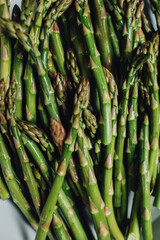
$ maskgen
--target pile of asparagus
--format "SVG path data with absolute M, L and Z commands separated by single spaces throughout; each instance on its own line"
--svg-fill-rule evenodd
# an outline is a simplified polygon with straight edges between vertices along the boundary
M 160 108 L 159 101 L 159 42 L 160 20 L 160 1 L 156 0 L 145 1 L 141 0 L 35 0 L 22 0 L 21 9 L 15 4 L 10 20 L 10 5 L 9 0 L 0 0 L 0 198 L 5 200 L 11 197 L 29 223 L 36 231 L 36 240 L 54 239 L 63 240 L 75 239 L 80 240 L 104 239 L 109 240 L 140 240 L 141 231 L 144 240 L 153 240 L 151 208 L 151 194 L 154 198 L 153 205 L 160 210 L 160 173 L 158 169 L 159 159 Z M 153 24 L 146 9 L 150 9 L 155 16 L 156 29 Z M 134 197 L 132 204 L 129 197 L 132 190 Z M 130 204 L 132 209 L 130 214 L 129 209 Z

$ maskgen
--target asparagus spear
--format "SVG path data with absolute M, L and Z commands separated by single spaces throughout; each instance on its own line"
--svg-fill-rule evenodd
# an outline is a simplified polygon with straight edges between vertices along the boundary
M 87 148 L 86 145 L 86 141 L 85 136 L 83 131 L 79 126 L 78 133 L 78 143 L 79 147 L 78 149 L 79 157 L 82 173 L 83 178 L 89 200 L 89 206 L 92 217 L 94 222 L 94 226 L 98 237 L 98 239 L 110 239 L 110 235 L 107 222 L 105 217 L 104 208 L 104 203 L 101 196 L 98 186 L 96 178 L 94 174 L 93 166 L 92 166 L 90 158 L 91 158 Z
M 64 223 L 59 213 L 58 212 L 57 208 L 54 209 L 53 218 L 53 224 L 54 228 L 57 238 L 57 239 L 64 240 L 70 240 L 72 239 L 69 234 L 69 233 L 66 228 Z
M 100 52 L 102 65 L 107 68 L 111 71 L 113 72 L 114 65 L 113 52 L 109 36 L 109 30 L 107 20 L 107 13 L 106 13 L 104 5 L 103 0 L 99 1 L 95 0 L 90 3 L 90 4 L 92 20 L 95 34 L 95 38 L 97 43 L 97 47 L 99 51 Z M 92 15 L 93 13 L 93 17 Z
M 107 10 L 110 12 L 111 16 L 113 16 L 116 26 L 116 29 L 120 31 L 122 31 L 124 23 L 122 22 L 124 21 L 122 12 L 118 6 L 116 8 L 111 2 L 107 0 L 104 0 Z
M 150 149 L 149 142 L 149 119 L 147 115 L 144 116 L 144 121 L 142 127 L 142 129 L 140 133 L 140 166 L 139 170 L 140 172 L 140 176 L 141 194 L 142 192 L 141 198 L 142 196 L 141 203 L 141 212 L 142 230 L 142 234 L 144 239 L 149 240 L 153 239 L 152 230 L 151 214 L 150 197 L 150 179 L 149 172 L 150 174 L 149 167 L 149 147 Z
M 68 166 L 69 160 L 73 151 L 74 151 L 74 145 L 76 138 L 79 124 L 79 120 L 82 110 L 83 109 L 87 107 L 88 103 L 88 99 L 89 83 L 83 77 L 83 79 L 79 87 L 78 92 L 75 97 L 74 108 L 72 120 L 72 126 L 65 140 L 64 145 L 63 153 L 62 153 L 59 164 L 53 184 L 50 192 L 41 214 L 40 221 L 38 229 L 35 240 L 45 239 L 46 236 L 49 228 L 52 217 L 51 218 L 58 196 L 60 188 L 61 189 Z M 83 239 L 87 239 L 87 238 L 84 234 Z M 80 238 L 82 237 L 81 235 Z
M 111 102 L 105 77 L 103 71 L 99 53 L 96 47 L 94 37 L 92 31 L 92 25 L 90 19 L 90 11 L 89 7 L 88 2 L 87 0 L 83 1 L 77 0 L 75 3 L 76 9 L 78 13 L 79 19 L 82 24 L 83 31 L 84 37 L 89 55 L 90 59 L 90 65 L 98 91 L 100 103 L 100 120 L 99 124 L 100 124 L 101 139 L 104 150 L 104 158 L 105 160 L 107 156 L 107 152 L 108 150 L 109 152 L 112 139 L 112 128 L 111 107 Z
M 9 87 L 10 76 L 11 68 L 11 60 L 12 56 L 11 45 L 10 39 L 6 36 L 4 35 L 2 31 L 1 30 L 0 37 L 0 80 L 4 79 L 5 85 L 5 93 L 6 93 Z M 0 16 L 4 18 L 5 19 L 10 19 L 8 5 L 6 0 L 2 1 L 0 1 Z
M 158 34 L 155 34 L 153 38 L 153 42 L 151 44 L 150 42 L 150 47 L 149 51 L 150 53 L 150 57 L 147 62 L 147 79 L 149 87 L 150 103 L 151 104 L 150 109 L 150 145 L 151 145 L 149 157 L 149 165 L 152 189 L 154 186 L 155 182 L 156 181 L 152 179 L 155 166 L 155 163 L 158 155 L 159 137 L 159 129 L 158 131 L 159 125 L 159 89 L 157 79 L 157 68 L 156 64 L 157 64 L 156 56 L 154 51 L 154 41 L 156 46 L 160 45 L 159 44 L 159 38 Z

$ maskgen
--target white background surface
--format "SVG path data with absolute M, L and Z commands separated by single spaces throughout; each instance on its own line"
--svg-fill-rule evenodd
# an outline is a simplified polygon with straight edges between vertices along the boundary
M 34 240 L 35 234 L 34 230 L 28 225 L 18 209 L 14 205 L 11 200 L 2 201 L 0 198 L 0 240 Z M 159 215 L 160 217 L 160 212 L 157 208 L 152 208 L 152 215 L 154 223 L 153 222 L 154 240 L 156 240 L 160 239 L 160 232 L 159 234 L 160 227 L 159 229 L 160 224 L 160 220 Z M 12 11 L 14 4 L 17 4 L 19 7 L 21 3 L 21 0 L 10 0 L 11 4 L 11 6 L 10 10 Z

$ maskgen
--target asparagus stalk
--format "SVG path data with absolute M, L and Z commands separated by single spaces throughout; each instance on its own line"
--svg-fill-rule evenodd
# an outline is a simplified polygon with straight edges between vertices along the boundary
M 88 104 L 88 95 L 87 91 L 89 91 L 89 83 L 83 77 L 83 79 L 79 87 L 78 92 L 75 97 L 74 108 L 72 120 L 72 126 L 65 140 L 64 145 L 63 153 L 62 153 L 59 164 L 53 184 L 48 197 L 41 214 L 38 230 L 36 236 L 35 240 L 45 239 L 46 236 L 49 228 L 52 217 L 52 215 L 55 205 L 57 201 L 58 195 L 63 183 L 66 173 L 68 166 L 69 160 L 73 151 L 74 151 L 74 144 L 76 139 L 79 123 L 80 116 L 83 108 L 86 108 Z M 87 238 L 84 234 L 83 239 L 87 239 Z M 80 238 L 83 236 L 79 236 Z
M 56 21 L 55 20 L 50 29 L 51 50 L 53 58 L 56 63 L 57 68 L 59 72 L 63 75 L 66 80 L 68 79 L 68 78 L 65 66 L 65 55 L 61 39 L 60 35 L 60 31 L 58 25 Z
M 72 239 L 69 234 L 69 232 L 68 232 L 64 223 L 59 213 L 58 212 L 57 208 L 54 209 L 53 218 L 53 225 L 57 238 L 57 239 L 64 240 L 70 240 Z
M 90 59 L 90 65 L 98 91 L 100 103 L 100 120 L 99 122 L 101 135 L 101 139 L 104 150 L 104 159 L 106 159 L 107 155 L 107 151 L 109 151 L 112 139 L 112 128 L 111 107 L 111 102 L 105 77 L 103 71 L 99 53 L 96 47 L 94 37 L 92 31 L 92 25 L 90 19 L 90 11 L 89 7 L 88 2 L 87 0 L 83 1 L 78 0 L 75 2 L 76 10 L 77 10 L 79 19 L 82 24 L 83 31 L 84 37 L 89 55 Z
M 0 80 L 4 79 L 5 85 L 5 93 L 6 93 L 9 87 L 10 76 L 11 68 L 11 60 L 12 54 L 11 47 L 11 43 L 9 38 L 3 34 L 3 33 L 1 30 L 0 37 Z M 0 2 L 0 16 L 4 18 L 5 19 L 10 19 L 8 5 L 6 0 Z
M 106 13 L 104 5 L 103 0 L 99 1 L 95 0 L 90 4 L 91 12 L 91 16 L 93 15 L 92 19 L 95 32 L 95 39 L 97 43 L 97 47 L 99 51 L 100 52 L 102 65 L 107 68 L 111 71 L 113 72 L 114 62 L 113 56 L 113 52 L 109 36 L 109 30 L 107 20 L 107 13 Z
M 157 61 L 156 56 L 154 52 L 154 40 L 157 47 L 159 44 L 159 38 L 157 34 L 155 35 L 154 36 L 153 43 L 150 44 L 150 50 L 149 48 L 150 56 L 150 57 L 147 62 L 148 83 L 149 87 L 150 101 L 151 106 L 150 109 L 150 144 L 149 163 L 150 174 L 152 187 L 153 188 L 155 184 L 155 180 L 152 181 L 153 174 L 157 157 L 158 157 L 159 135 L 159 129 L 158 131 L 159 125 L 159 88 L 157 80 Z
M 138 108 L 138 98 L 139 78 L 138 81 L 136 80 L 134 85 L 135 86 L 131 87 L 131 99 L 128 107 L 129 111 L 127 119 L 128 123 L 127 130 L 127 139 L 126 154 L 127 164 L 128 174 L 129 174 L 133 171 L 131 171 L 133 164 L 133 160 L 134 160 L 137 143 L 137 126 Z M 130 179 L 128 182 L 128 187 L 130 188 L 131 186 Z M 136 77 L 137 79 L 137 76 Z
M 149 147 L 150 149 L 149 142 L 149 119 L 147 115 L 144 116 L 144 121 L 142 127 L 142 129 L 140 135 L 140 169 L 139 167 L 140 175 L 140 180 L 141 190 L 142 196 L 141 194 L 142 199 L 141 200 L 141 212 L 142 230 L 142 234 L 144 239 L 149 240 L 153 239 L 152 230 L 151 214 L 150 197 L 150 179 L 149 172 L 150 174 L 149 167 Z
M 110 13 L 112 17 L 113 16 L 116 26 L 116 29 L 120 31 L 122 31 L 124 23 L 123 21 L 124 21 L 122 12 L 118 6 L 117 7 L 110 2 L 111 1 L 105 0 L 104 1 L 107 9 Z
M 86 189 L 88 195 L 90 212 L 91 212 L 94 223 L 94 226 L 99 240 L 100 239 L 110 239 L 110 235 L 107 222 L 105 217 L 104 208 L 104 203 L 101 196 L 98 186 L 96 178 L 94 174 L 93 166 L 90 162 L 90 155 L 86 146 L 86 141 L 83 130 L 79 127 L 78 132 L 78 143 L 79 147 L 78 149 L 79 157 L 82 173 L 83 178 Z
M 111 17 L 108 13 L 107 16 L 107 20 L 109 31 L 109 35 L 111 40 L 111 44 L 112 46 L 113 52 L 115 56 L 114 58 L 117 60 L 115 61 L 119 60 L 120 56 L 120 50 L 119 41 L 114 28 Z

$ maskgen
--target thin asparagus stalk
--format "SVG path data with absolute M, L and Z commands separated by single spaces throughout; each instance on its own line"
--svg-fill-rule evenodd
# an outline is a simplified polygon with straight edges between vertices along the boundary
M 159 37 L 156 33 L 156 35 L 154 35 L 153 43 L 150 44 L 150 50 L 149 48 L 150 56 L 150 57 L 147 62 L 147 76 L 149 88 L 150 99 L 151 103 L 150 112 L 150 144 L 149 163 L 150 174 L 152 189 L 154 186 L 155 182 L 152 182 L 152 178 L 155 166 L 156 160 L 158 155 L 159 137 L 159 92 L 159 88 L 157 80 L 157 61 L 156 56 L 154 52 L 154 42 L 155 40 L 158 47 L 159 43 Z
M 129 101 L 129 105 L 128 107 L 129 111 L 127 119 L 128 123 L 127 130 L 128 128 L 127 135 L 127 139 L 126 154 L 128 174 L 130 174 L 133 163 L 133 162 L 135 155 L 136 148 L 137 142 L 137 126 L 138 108 L 138 93 L 139 83 L 137 80 L 132 88 L 131 86 L 131 100 Z M 130 179 L 128 182 L 128 186 L 130 189 Z
M 126 68 L 125 66 L 129 64 L 131 59 L 132 59 L 132 55 L 133 43 L 134 36 L 133 36 L 135 25 L 135 14 L 136 4 L 136 0 L 134 1 L 128 2 L 127 4 L 125 16 L 126 16 L 125 18 L 122 35 L 123 51 L 123 56 L 121 60 L 122 62 L 121 61 L 122 66 L 121 71 L 121 80 L 119 84 L 119 87 L 121 87 L 123 83 L 124 79 L 123 78 L 125 74 L 126 70 Z
M 83 130 L 79 127 L 78 132 L 78 142 L 79 148 L 78 150 L 80 163 L 82 172 L 83 178 L 88 196 L 89 200 L 89 206 L 92 217 L 94 222 L 94 226 L 98 237 L 98 239 L 110 239 L 110 235 L 107 222 L 105 217 L 104 208 L 104 203 L 101 196 L 98 186 L 96 178 L 94 174 L 93 166 L 90 163 L 90 155 L 85 145 L 86 145 L 86 141 Z
M 58 212 L 58 211 L 55 207 L 53 215 L 53 225 L 57 238 L 57 239 L 64 240 L 70 240 L 72 239 L 69 234 L 69 232 L 68 232 L 64 223 L 59 213 Z
M 53 54 L 54 55 L 58 70 L 65 78 L 67 82 L 68 80 L 68 78 L 65 66 L 65 58 L 63 46 L 61 41 L 60 36 L 59 28 L 56 22 L 56 21 L 67 9 L 71 4 L 73 0 L 66 0 L 68 1 L 61 0 L 63 1 L 58 1 L 55 7 L 55 9 L 52 9 L 49 13 L 49 19 L 50 17 L 52 22 L 51 24 L 50 33 L 51 43 Z
M 7 35 L 6 37 L 1 30 L 0 37 L 0 80 L 4 79 L 5 85 L 5 93 L 6 93 L 9 87 L 10 76 L 11 68 L 11 56 L 12 58 L 11 44 L 10 40 Z M 4 1 L 0 1 L 0 16 L 4 18 L 5 19 L 10 19 L 9 11 L 8 6 L 6 0 Z
M 69 162 L 69 160 L 74 150 L 74 146 L 76 138 L 79 125 L 79 122 L 82 109 L 87 107 L 88 103 L 88 99 L 89 83 L 83 78 L 78 90 L 78 94 L 75 97 L 74 108 L 72 120 L 72 126 L 65 140 L 64 145 L 63 152 L 61 156 L 59 164 L 53 184 L 48 197 L 41 214 L 38 230 L 36 236 L 35 240 L 45 239 L 46 236 L 49 228 L 52 217 L 52 215 L 55 205 L 57 201 L 58 195 L 63 183 L 65 177 Z M 83 239 L 87 239 L 87 238 L 84 234 Z M 82 235 L 78 237 L 82 238 Z
M 110 151 L 110 147 L 112 139 L 112 128 L 111 107 L 111 100 L 109 94 L 108 89 L 101 62 L 99 53 L 96 47 L 94 37 L 92 31 L 92 25 L 90 21 L 90 12 L 88 2 L 87 0 L 83 1 L 77 0 L 75 3 L 76 9 L 78 13 L 79 19 L 82 24 L 83 32 L 84 37 L 89 55 L 90 59 L 90 65 L 98 91 L 100 103 L 100 119 L 99 123 L 100 127 L 101 139 L 104 151 L 103 158 L 105 160 L 107 156 L 107 152 Z
M 97 43 L 97 47 L 99 51 L 100 52 L 102 65 L 107 68 L 111 71 L 113 72 L 114 62 L 113 56 L 113 52 L 109 36 L 109 30 L 107 20 L 107 13 L 106 13 L 104 5 L 103 0 L 99 1 L 97 0 L 93 0 L 95 1 L 90 2 L 91 13 L 91 17 L 93 12 L 93 16 L 92 20 L 95 34 L 95 39 Z
M 111 41 L 112 48 L 115 56 L 116 60 L 119 60 L 120 56 L 120 50 L 119 41 L 114 28 L 111 17 L 107 12 L 107 19 L 109 31 L 109 34 Z
M 150 179 L 149 172 L 150 174 L 149 165 L 149 147 L 150 149 L 149 142 L 149 119 L 147 115 L 144 116 L 144 121 L 142 127 L 142 129 L 140 135 L 140 167 L 139 169 L 140 175 L 141 195 L 141 214 L 142 230 L 142 234 L 144 239 L 149 240 L 153 239 L 152 230 L 151 212 L 150 199 Z
M 51 46 L 51 50 L 54 61 L 55 60 L 57 68 L 62 75 L 63 75 L 66 80 L 66 82 L 68 78 L 65 66 L 65 55 L 61 39 L 60 35 L 60 31 L 57 22 L 55 21 L 52 25 L 50 29 L 50 34 Z

